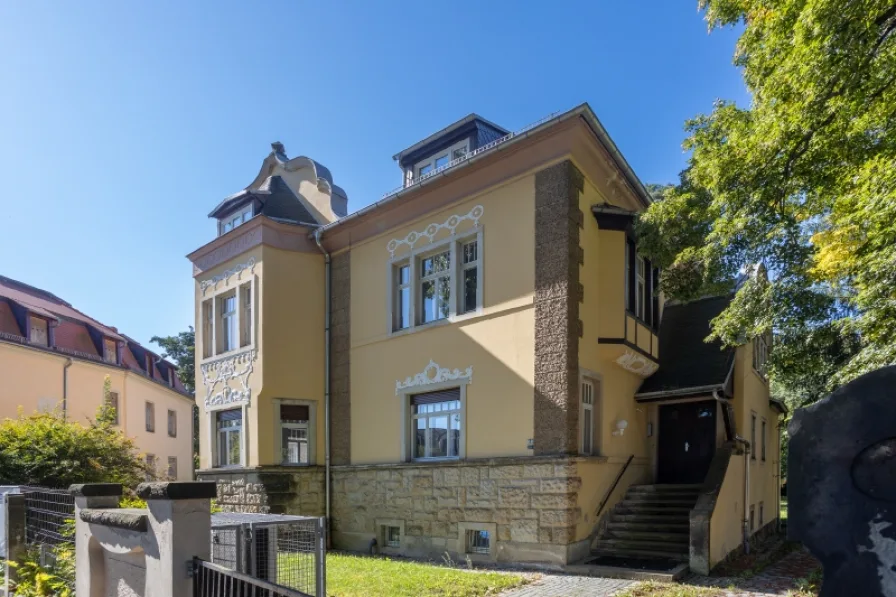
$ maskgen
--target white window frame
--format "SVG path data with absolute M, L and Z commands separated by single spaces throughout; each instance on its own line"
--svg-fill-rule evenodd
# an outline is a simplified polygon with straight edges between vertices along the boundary
M 416 248 L 389 261 L 387 269 L 389 294 L 387 319 L 388 333 L 393 334 L 407 333 L 414 330 L 456 321 L 482 313 L 484 302 L 485 271 L 484 264 L 484 228 L 480 225 L 467 230 Z M 422 260 L 432 255 L 444 252 L 447 248 L 450 256 L 449 279 L 449 312 L 447 317 L 424 323 L 422 321 L 422 279 L 419 274 Z M 397 328 L 400 289 L 405 285 L 400 284 L 399 272 L 402 266 L 409 266 L 410 300 L 410 326 L 403 328 Z M 477 306 L 474 310 L 462 312 L 461 290 L 464 270 L 472 267 L 478 268 L 477 277 Z M 463 246 L 473 241 L 477 242 L 477 260 L 473 263 L 463 265 Z
M 156 428 L 155 417 L 156 414 L 154 402 L 150 401 L 145 401 L 144 407 L 145 419 L 145 431 L 148 433 L 155 433 Z
M 168 467 L 166 473 L 167 477 L 172 480 L 176 480 L 178 474 L 177 457 L 173 456 L 168 456 Z M 173 475 L 172 472 L 172 466 L 173 468 Z
M 414 313 L 413 304 L 414 300 L 413 281 L 411 277 L 411 264 L 406 260 L 392 266 L 392 279 L 394 287 L 392 301 L 393 316 L 392 331 L 399 331 L 412 328 L 414 327 L 413 313 Z M 407 290 L 408 316 L 406 325 L 402 325 L 403 301 L 404 290 Z M 401 271 L 407 269 L 407 280 L 402 282 Z
M 240 210 L 229 215 L 225 218 L 219 219 L 218 224 L 218 235 L 220 236 L 229 232 L 250 220 L 254 216 L 252 203 L 251 203 Z
M 596 394 L 594 381 L 588 378 L 584 378 L 581 382 L 580 387 L 580 402 L 581 406 L 580 419 L 580 453 L 583 455 L 593 455 L 594 450 L 595 426 L 595 396 Z
M 412 182 L 433 174 L 441 168 L 449 166 L 454 162 L 459 160 L 466 156 L 470 151 L 469 146 L 472 139 L 468 137 L 456 143 L 445 149 L 431 155 L 418 162 L 414 165 L 412 170 L 414 178 Z M 447 158 L 447 162 L 442 166 L 435 166 L 438 159 Z M 455 157 L 455 152 L 461 149 L 465 149 L 463 156 Z M 431 168 L 427 172 L 423 173 L 421 171 L 427 167 Z
M 216 322 L 218 329 L 221 333 L 216 335 L 218 336 L 218 354 L 224 354 L 236 350 L 239 346 L 239 295 L 238 288 L 233 288 L 216 296 L 216 300 L 218 309 L 219 316 Z M 228 310 L 225 306 L 230 299 L 233 299 L 233 310 Z M 228 342 L 228 327 L 232 333 L 232 344 Z
M 442 246 L 438 248 L 420 255 L 416 258 L 417 264 L 417 269 L 422 275 L 412 281 L 413 293 L 418 302 L 419 314 L 418 325 L 426 325 L 448 318 L 452 315 L 455 289 L 453 270 L 458 266 L 455 262 L 456 252 Z M 443 316 L 437 316 L 425 322 L 426 311 L 423 305 L 424 297 L 423 286 L 428 283 L 433 284 L 435 289 L 434 300 L 438 314 L 440 301 L 440 291 L 443 287 L 447 287 L 447 313 Z M 447 255 L 447 268 L 435 271 L 427 275 L 423 273 L 423 262 L 441 255 Z
M 202 338 L 203 346 L 201 362 L 210 361 L 220 356 L 254 348 L 256 344 L 257 332 L 257 314 L 258 296 L 256 279 L 254 275 L 247 281 L 232 285 L 222 289 L 214 295 L 203 300 L 200 306 L 200 316 L 206 318 L 203 322 Z M 223 345 L 219 344 L 224 330 L 224 323 L 221 311 L 223 306 L 223 300 L 232 294 L 236 299 L 234 315 L 236 346 L 228 350 L 223 350 Z M 244 321 L 245 316 L 249 318 L 248 331 L 248 343 L 243 345 Z M 242 304 L 247 297 L 251 305 L 247 310 Z
M 481 265 L 482 261 L 481 256 L 481 246 L 478 237 L 465 239 L 458 242 L 458 251 L 459 261 L 457 265 L 459 272 L 456 283 L 457 300 L 458 314 L 474 313 L 481 309 L 482 302 L 481 291 L 481 274 L 482 270 Z M 466 310 L 466 295 L 465 280 L 466 272 L 472 269 L 477 269 L 477 276 L 476 305 L 470 310 Z M 476 244 L 476 259 L 469 262 L 465 262 L 466 257 L 465 250 L 466 246 L 474 243 Z
M 30 343 L 45 347 L 49 347 L 49 331 L 50 325 L 48 320 L 44 318 L 31 315 L 30 314 L 28 323 L 29 327 L 29 331 L 28 338 Z M 36 338 L 35 331 L 39 332 L 38 333 Z M 38 325 L 34 326 L 36 322 Z
M 456 409 L 438 411 L 429 413 L 415 414 L 412 405 L 409 405 L 410 410 L 411 422 L 409 430 L 413 436 L 417 429 L 417 422 L 420 420 L 426 420 L 426 430 L 429 431 L 429 421 L 434 418 L 444 418 L 448 420 L 448 431 L 451 432 L 451 420 L 452 416 L 457 416 L 459 429 L 458 454 L 439 456 L 417 456 L 412 453 L 412 459 L 416 461 L 451 460 L 455 460 L 460 458 L 460 444 L 462 444 L 465 431 L 462 422 L 463 418 L 462 413 L 463 408 L 458 398 L 458 405 Z M 426 450 L 431 452 L 432 447 L 427 438 L 427 442 Z M 413 452 L 415 443 L 409 438 L 409 442 Z M 450 445 L 446 437 L 446 451 Z M 428 432 L 425 437 L 430 438 L 431 436 Z M 413 395 L 409 395 L 409 400 L 412 399 Z
M 237 304 L 239 311 L 239 315 L 237 319 L 238 333 L 238 342 L 239 348 L 244 348 L 252 344 L 253 329 L 254 325 L 253 317 L 254 301 L 252 284 L 251 281 L 240 285 L 237 289 L 238 299 Z
M 467 386 L 470 379 L 461 379 L 447 382 L 422 385 L 404 389 L 399 394 L 402 406 L 402 418 L 401 451 L 403 462 L 425 462 L 462 460 L 466 458 L 467 426 Z M 453 389 L 459 387 L 460 401 L 460 434 L 458 455 L 450 457 L 424 458 L 414 458 L 414 443 L 410 437 L 414 430 L 411 403 L 411 397 L 418 394 L 441 390 Z
M 248 456 L 247 451 L 248 446 L 247 435 L 246 405 L 236 408 L 221 408 L 208 412 L 211 434 L 211 445 L 212 465 L 216 468 L 240 468 L 246 465 Z M 239 429 L 240 433 L 240 461 L 236 463 L 221 464 L 220 460 L 220 436 L 222 432 L 218 429 L 217 419 L 219 414 L 231 410 L 241 410 L 241 416 Z M 233 431 L 226 431 L 225 433 L 229 434 Z
M 167 409 L 167 425 L 168 437 L 177 438 L 177 414 L 176 410 L 172 409 Z M 172 432 L 172 420 L 174 424 L 173 433 Z
M 215 327 L 214 316 L 215 309 L 213 305 L 215 297 L 209 299 L 203 300 L 200 306 L 200 315 L 202 324 L 201 333 L 201 337 L 203 345 L 202 354 L 202 359 L 212 358 L 215 354 L 214 327 Z
M 114 339 L 103 337 L 103 344 L 104 353 L 103 357 L 105 362 L 117 364 L 118 360 L 117 353 L 117 343 Z
M 636 252 L 635 261 L 635 315 L 643 321 L 646 321 L 646 306 L 648 302 L 652 302 L 647 295 L 646 270 L 646 263 L 644 258 Z
M 278 465 L 293 467 L 315 466 L 316 462 L 316 437 L 317 401 L 298 399 L 274 399 L 274 427 L 277 431 L 275 441 L 275 448 L 278 460 Z M 284 462 L 283 451 L 282 430 L 284 426 L 282 422 L 280 412 L 280 405 L 306 405 L 309 409 L 309 420 L 305 426 L 289 423 L 285 425 L 288 428 L 305 428 L 307 432 L 308 452 L 308 463 L 300 463 Z
M 753 369 L 763 380 L 767 380 L 767 366 L 769 350 L 769 344 L 765 336 L 756 336 L 753 340 Z

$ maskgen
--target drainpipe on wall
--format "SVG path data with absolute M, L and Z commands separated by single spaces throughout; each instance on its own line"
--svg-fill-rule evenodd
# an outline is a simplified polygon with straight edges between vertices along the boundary
M 66 362 L 63 368 L 63 397 L 62 404 L 63 416 L 63 420 L 67 420 L 67 372 L 69 367 L 73 364 L 73 360 L 71 358 L 67 358 Z
M 331 312 L 330 305 L 331 283 L 331 261 L 329 253 L 324 249 L 321 243 L 321 228 L 317 228 L 314 233 L 315 242 L 325 258 L 325 381 L 324 387 L 325 391 L 325 513 L 327 524 L 327 542 L 329 548 L 331 533 L 330 534 L 331 517 L 330 509 L 331 505 L 330 453 L 330 326 Z

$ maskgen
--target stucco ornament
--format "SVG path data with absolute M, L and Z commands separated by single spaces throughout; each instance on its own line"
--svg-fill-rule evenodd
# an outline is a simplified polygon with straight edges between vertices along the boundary
M 626 370 L 644 378 L 648 377 L 658 370 L 658 364 L 643 355 L 626 348 L 626 351 L 616 359 L 616 363 Z
M 243 352 L 207 363 L 200 365 L 201 373 L 205 390 L 205 399 L 204 403 L 206 408 L 223 406 L 235 404 L 249 404 L 251 393 L 249 386 L 249 376 L 252 372 L 257 355 L 256 349 L 251 349 Z M 229 382 L 235 379 L 239 382 L 239 388 L 235 389 L 229 386 Z M 222 387 L 219 392 L 214 392 L 220 383 Z
M 244 270 L 248 270 L 250 274 L 254 272 L 254 267 L 256 264 L 256 259 L 251 257 L 245 262 L 237 265 L 230 269 L 226 270 L 220 274 L 209 279 L 200 282 L 200 288 L 204 296 L 208 288 L 212 288 L 216 289 L 219 283 L 223 281 L 227 283 L 231 277 L 236 276 L 239 280 Z
M 440 366 L 431 359 L 428 365 L 424 368 L 422 372 L 416 374 L 412 377 L 407 377 L 404 381 L 396 380 L 395 394 L 398 395 L 403 389 L 450 381 L 465 381 L 472 384 L 473 367 L 469 366 L 465 370 L 444 368 Z
M 422 238 L 426 238 L 430 243 L 441 230 L 448 230 L 453 234 L 459 225 L 465 221 L 471 221 L 475 227 L 479 225 L 479 220 L 482 216 L 484 212 L 483 206 L 477 205 L 471 209 L 468 213 L 461 215 L 452 215 L 445 221 L 441 223 L 430 223 L 424 230 L 417 232 L 412 232 L 402 239 L 393 239 L 388 242 L 387 249 L 390 253 L 390 256 L 394 257 L 396 251 L 400 246 L 406 245 L 411 249 Z

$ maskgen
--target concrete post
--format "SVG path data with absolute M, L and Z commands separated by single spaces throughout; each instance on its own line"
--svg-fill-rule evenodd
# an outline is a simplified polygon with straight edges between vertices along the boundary
M 216 483 L 189 482 L 142 483 L 137 489 L 137 495 L 147 501 L 149 513 L 149 543 L 146 553 L 146 597 L 193 597 L 192 561 L 195 556 L 209 562 L 211 553 L 211 535 L 210 500 L 216 496 Z
M 104 597 L 106 593 L 105 559 L 102 548 L 91 532 L 89 523 L 82 520 L 81 511 L 88 509 L 117 509 L 122 492 L 121 484 L 105 483 L 94 484 L 72 485 L 70 491 L 75 499 L 75 515 L 76 595 L 80 597 Z
M 25 495 L 8 493 L 5 497 L 5 530 L 6 560 L 15 562 L 20 560 L 26 548 Z M 16 569 L 3 563 L 7 573 L 4 582 L 4 591 L 6 595 L 11 595 L 10 586 L 16 579 Z

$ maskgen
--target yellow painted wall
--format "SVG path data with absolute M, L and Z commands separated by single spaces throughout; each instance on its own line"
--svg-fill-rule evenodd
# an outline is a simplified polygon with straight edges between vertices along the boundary
M 719 494 L 716 503 L 710 522 L 710 568 L 721 561 L 728 553 L 742 545 L 743 495 L 744 459 L 743 455 L 733 454 L 730 459 L 728 469 Z
M 608 495 L 611 486 L 628 458 L 611 458 L 604 460 L 593 458 L 587 458 L 577 462 L 577 472 L 581 480 L 581 485 L 577 495 L 577 505 L 580 511 L 576 527 L 576 541 L 584 540 L 590 536 L 601 519 L 609 513 L 623 498 L 630 485 L 635 484 L 649 483 L 652 476 L 649 460 L 642 458 L 633 460 L 612 492 Z M 607 500 L 599 515 L 597 510 L 605 496 Z
M 431 359 L 449 369 L 473 367 L 472 383 L 467 387 L 466 457 L 529 455 L 527 440 L 533 437 L 534 337 L 534 176 L 525 176 L 351 248 L 351 313 L 352 463 L 380 463 L 401 461 L 402 400 L 395 393 L 395 382 L 422 372 Z M 390 254 L 386 247 L 390 239 L 401 239 L 434 223 L 443 223 L 452 215 L 465 215 L 475 206 L 482 205 L 483 308 L 479 313 L 459 316 L 453 323 L 437 323 L 392 335 L 389 313 Z M 458 235 L 470 230 L 472 223 L 465 221 L 457 229 Z M 414 248 L 424 247 L 428 240 L 422 238 Z M 449 234 L 444 230 L 435 238 L 435 242 Z
M 112 391 L 119 394 L 119 423 L 124 433 L 134 439 L 139 451 L 156 455 L 160 474 L 166 473 L 168 456 L 178 458 L 178 479 L 192 481 L 192 400 L 176 393 L 164 386 L 122 369 L 73 358 L 68 371 L 68 386 L 66 409 L 69 420 L 85 423 L 94 418 L 103 401 L 104 379 L 109 376 Z M 63 389 L 63 369 L 68 357 L 9 343 L 0 343 L 0 418 L 16 418 L 20 409 L 26 415 L 39 411 L 62 411 Z M 156 404 L 156 433 L 146 433 L 144 409 L 146 400 Z M 178 422 L 177 438 L 170 438 L 167 433 L 167 409 L 176 410 Z

